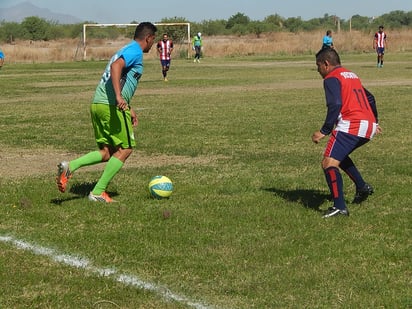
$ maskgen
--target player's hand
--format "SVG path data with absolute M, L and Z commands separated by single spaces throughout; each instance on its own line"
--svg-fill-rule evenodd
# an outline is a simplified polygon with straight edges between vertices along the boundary
M 124 111 L 128 109 L 128 105 L 126 101 L 121 97 L 120 98 L 116 98 L 117 106 L 120 110 Z
M 132 125 L 135 127 L 138 125 L 138 118 L 136 112 L 135 113 L 134 109 L 131 108 L 130 110 L 131 116 Z
M 382 129 L 378 123 L 376 130 L 376 134 L 381 134 L 382 133 Z
M 318 143 L 319 143 L 321 139 L 325 137 L 325 134 L 324 134 L 319 131 L 317 131 L 313 133 L 312 137 L 312 141 L 317 144 Z

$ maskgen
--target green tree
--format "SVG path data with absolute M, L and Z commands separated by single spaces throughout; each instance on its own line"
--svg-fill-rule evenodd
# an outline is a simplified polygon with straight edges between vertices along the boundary
M 209 35 L 214 35 L 225 34 L 226 30 L 226 27 L 227 21 L 222 19 L 220 20 L 213 20 L 203 21 L 201 26 L 203 30 L 202 30 L 204 34 Z
M 22 28 L 20 24 L 15 22 L 1 22 L 0 25 L 0 40 L 3 41 L 11 43 L 12 42 L 16 39 L 21 38 L 22 36 Z
M 27 17 L 23 20 L 21 24 L 23 32 L 23 36 L 25 39 L 34 40 L 49 40 L 48 34 L 48 30 L 49 30 L 51 25 L 45 20 L 45 19 L 34 16 L 30 16 L 32 17 Z
M 270 29 L 278 30 L 282 29 L 284 27 L 284 23 L 285 19 L 279 15 L 278 14 L 273 14 L 268 16 L 264 19 L 264 23 L 268 24 L 274 26 L 269 28 L 272 28 Z
M 67 37 L 72 38 L 76 38 L 81 37 L 83 30 L 83 24 L 75 24 L 70 26 L 67 30 Z
M 173 41 L 178 42 L 184 42 L 185 39 L 187 39 L 187 30 L 186 26 L 158 26 L 158 31 L 157 35 L 159 40 L 163 35 L 163 33 L 167 33 L 168 35 Z M 162 23 L 188 23 L 187 19 L 183 17 L 174 17 L 172 18 L 164 18 L 159 22 Z
M 363 16 L 358 15 L 354 15 L 353 17 L 352 15 L 351 21 L 352 29 L 359 30 L 365 30 L 369 28 L 370 28 L 371 18 Z
M 293 17 L 285 20 L 285 26 L 290 32 L 294 32 L 295 33 L 300 31 L 303 30 L 304 23 L 301 18 L 302 17 Z
M 264 23 L 260 21 L 251 21 L 248 26 L 249 31 L 250 33 L 254 33 L 258 39 L 260 37 L 262 33 L 266 32 L 268 28 L 267 24 Z
M 379 21 L 387 26 L 391 28 L 400 28 L 402 27 L 411 25 L 411 16 L 404 12 L 399 10 L 395 11 L 392 11 L 379 17 Z
M 231 29 L 236 25 L 240 25 L 245 26 L 250 22 L 250 18 L 244 14 L 239 12 L 238 13 L 234 15 L 229 18 L 227 23 L 226 26 L 227 29 Z
M 248 33 L 248 29 L 247 29 L 246 25 L 240 24 L 235 24 L 231 29 L 231 31 L 232 33 L 237 35 L 240 36 L 245 34 Z

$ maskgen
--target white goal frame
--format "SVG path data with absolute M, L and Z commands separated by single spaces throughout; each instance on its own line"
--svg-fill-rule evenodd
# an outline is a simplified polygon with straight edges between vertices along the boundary
M 123 27 L 132 26 L 136 26 L 139 24 L 131 23 L 133 24 L 127 23 L 129 24 L 83 24 L 83 60 L 86 60 L 87 54 L 86 49 L 87 45 L 86 32 L 88 27 Z M 187 30 L 187 42 L 188 46 L 187 51 L 187 58 L 190 58 L 191 45 L 190 28 L 190 23 L 156 23 L 153 25 L 158 26 L 185 26 Z

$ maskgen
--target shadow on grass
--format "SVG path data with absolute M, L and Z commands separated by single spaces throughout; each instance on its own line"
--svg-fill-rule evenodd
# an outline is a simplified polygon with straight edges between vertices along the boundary
M 275 188 L 263 188 L 263 190 L 273 193 L 273 194 L 282 198 L 287 201 L 297 203 L 306 208 L 309 208 L 319 212 L 323 211 L 319 208 L 326 200 L 330 200 L 330 194 L 317 190 L 304 189 L 288 190 L 283 190 Z
M 70 188 L 69 193 L 75 194 L 75 196 L 71 195 L 69 196 L 65 196 L 62 198 L 56 198 L 51 200 L 51 203 L 58 205 L 61 205 L 62 203 L 70 201 L 79 199 L 86 198 L 95 186 L 97 182 L 88 182 L 84 183 L 77 183 L 73 184 Z M 108 192 L 111 197 L 116 196 L 119 194 L 116 192 Z

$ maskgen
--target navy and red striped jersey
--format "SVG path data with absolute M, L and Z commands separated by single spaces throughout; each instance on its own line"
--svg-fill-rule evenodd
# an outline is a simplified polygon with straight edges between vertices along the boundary
M 358 76 L 354 73 L 348 70 L 343 67 L 339 66 L 329 73 L 324 80 L 324 86 L 327 106 L 328 110 L 325 122 L 321 130 L 323 134 L 330 134 L 333 129 L 339 131 L 345 132 L 353 135 L 370 139 L 375 135 L 377 127 L 377 120 L 378 116 L 374 97 L 370 92 L 365 90 Z
M 386 35 L 385 32 L 376 32 L 374 38 L 375 36 L 376 47 L 379 48 L 384 48 L 385 46 Z
M 173 41 L 169 39 L 165 41 L 164 40 L 160 40 L 157 44 L 157 48 L 159 52 L 160 56 L 160 60 L 169 60 L 171 59 L 170 54 L 171 56 L 171 51 L 173 48 Z

